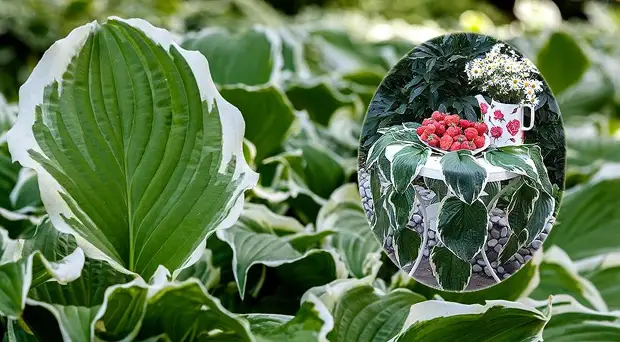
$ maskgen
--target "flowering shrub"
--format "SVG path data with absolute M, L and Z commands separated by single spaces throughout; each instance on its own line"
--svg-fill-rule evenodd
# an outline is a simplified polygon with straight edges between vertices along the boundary
M 471 85 L 478 86 L 480 90 L 487 93 L 494 99 L 501 102 L 508 103 L 531 104 L 536 105 L 538 102 L 537 96 L 542 90 L 542 81 L 539 80 L 539 75 L 534 64 L 526 58 L 520 57 L 513 49 L 506 49 L 506 45 L 499 43 L 493 46 L 490 51 L 483 56 L 472 60 L 466 64 L 465 70 Z

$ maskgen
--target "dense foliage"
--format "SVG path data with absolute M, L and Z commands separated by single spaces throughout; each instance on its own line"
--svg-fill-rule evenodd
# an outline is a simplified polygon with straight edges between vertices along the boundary
M 19 94 L 19 107 L 0 98 L 1 147 L 0 152 L 0 328 L 8 341 L 166 340 L 319 341 L 385 341 L 448 340 L 465 336 L 472 340 L 583 340 L 616 341 L 620 338 L 619 235 L 615 233 L 620 217 L 616 204 L 620 187 L 618 125 L 620 105 L 620 80 L 613 71 L 620 70 L 619 21 L 602 11 L 592 11 L 592 24 L 575 23 L 510 40 L 535 62 L 557 97 L 565 121 L 568 152 L 566 191 L 556 224 L 541 253 L 509 279 L 487 290 L 463 293 L 437 291 L 411 280 L 388 260 L 368 226 L 356 184 L 357 151 L 364 111 L 386 71 L 415 44 L 398 39 L 370 40 L 348 30 L 346 17 L 339 14 L 340 30 L 327 13 L 321 21 L 292 23 L 261 5 L 249 9 L 245 23 L 263 22 L 259 26 L 207 27 L 202 31 L 172 35 L 143 21 L 111 19 L 84 26 L 50 49 Z M 502 32 L 493 26 L 488 33 Z

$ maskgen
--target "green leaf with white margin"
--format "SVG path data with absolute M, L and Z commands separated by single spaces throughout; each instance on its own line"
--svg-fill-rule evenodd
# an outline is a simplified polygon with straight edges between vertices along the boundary
M 0 144 L 3 144 L 6 140 L 6 132 L 12 127 L 16 120 L 17 116 L 17 107 L 13 105 L 7 103 L 6 99 L 2 93 L 0 93 Z
M 543 330 L 549 319 L 548 308 L 541 311 L 520 303 L 500 300 L 487 301 L 485 305 L 474 304 L 470 305 L 434 300 L 428 300 L 411 306 L 408 316 L 400 333 L 389 342 L 404 341 L 451 341 L 465 338 L 469 341 L 542 341 Z
M 406 228 L 406 226 L 410 219 L 414 210 L 415 190 L 411 185 L 403 193 L 399 193 L 391 188 L 387 194 L 387 201 L 386 206 L 391 227 L 395 230 L 401 231 Z
M 451 192 L 455 195 L 462 201 L 471 204 L 478 199 L 487 182 L 488 177 L 488 173 L 486 169 L 478 164 L 470 151 L 462 150 L 448 153 L 441 157 L 440 162 L 443 176 L 447 185 Z
M 484 193 L 487 195 L 481 196 L 481 199 L 485 205 L 487 207 L 490 203 L 495 197 L 499 192 L 501 189 L 501 182 L 497 181 L 499 182 L 488 182 L 484 189 Z
M 488 215 L 485 205 L 479 200 L 475 201 L 472 205 L 463 202 L 456 197 L 448 197 L 442 202 L 438 211 L 438 225 L 437 229 L 439 240 L 443 242 L 446 247 L 462 260 L 469 261 L 482 249 L 486 241 L 487 235 L 487 229 Z
M 18 163 L 13 163 L 6 144 L 2 143 L 0 146 L 0 170 L 3 172 L 0 172 L 0 208 L 11 209 L 13 208 L 12 202 L 10 196 L 17 182 L 21 167 Z
M 266 205 L 251 203 L 245 203 L 243 210 L 243 214 L 238 220 L 237 224 L 241 223 L 257 231 L 265 231 L 280 236 L 298 233 L 302 233 L 306 231 L 303 225 L 293 217 L 287 216 L 279 215 L 270 210 Z
M 392 159 L 388 155 L 387 157 L 391 162 L 391 170 L 390 174 L 391 178 L 391 182 L 395 188 L 397 192 L 402 193 L 408 188 L 417 176 L 431 154 L 431 150 L 428 148 L 420 148 L 419 145 L 411 145 L 409 146 L 404 146 L 394 153 Z M 386 154 L 390 153 L 391 146 L 386 147 Z
M 587 279 L 579 275 L 576 266 L 565 252 L 557 246 L 553 246 L 545 252 L 544 259 L 540 267 L 540 274 L 541 280 L 539 285 L 533 292 L 530 297 L 537 300 L 542 300 L 552 295 L 567 294 L 572 296 L 582 304 L 593 309 L 600 311 L 607 311 L 607 306 L 597 288 Z
M 148 278 L 160 264 L 172 269 L 182 266 L 215 230 L 228 227 L 237 219 L 243 202 L 243 191 L 254 186 L 258 175 L 250 169 L 243 157 L 242 146 L 244 126 L 241 113 L 220 96 L 211 79 L 207 62 L 203 55 L 178 48 L 171 34 L 140 19 L 126 20 L 111 18 L 103 24 L 92 22 L 76 29 L 49 49 L 20 91 L 20 113 L 16 124 L 8 135 L 9 148 L 15 160 L 37 171 L 44 203 L 54 225 L 61 231 L 79 233 L 78 243 L 92 256 L 103 258 Z
M 393 246 L 395 255 L 401 269 L 405 267 L 407 264 L 415 262 L 422 251 L 421 249 L 422 241 L 420 234 L 413 230 L 406 228 L 400 231 L 394 231 L 393 240 Z
M 364 210 L 361 205 L 361 199 L 356 184 L 352 183 L 348 183 L 337 189 L 330 197 L 327 203 L 323 206 L 319 212 L 316 223 L 317 231 L 336 231 L 329 239 L 331 244 L 340 254 L 348 269 L 351 276 L 361 278 L 367 275 L 364 271 L 367 265 L 365 263 L 370 254 L 380 254 L 382 249 L 369 226 Z
M 331 260 L 332 272 L 320 275 L 329 281 L 339 277 L 336 264 L 338 262 L 329 250 L 317 250 L 301 251 L 297 250 L 286 236 L 277 236 L 269 225 L 262 225 L 260 221 L 254 221 L 250 213 L 243 213 L 240 220 L 231 228 L 217 232 L 217 237 L 228 244 L 233 252 L 232 266 L 234 275 L 241 298 L 244 298 L 248 274 L 251 267 L 258 264 L 270 267 L 276 267 L 286 264 L 295 264 L 307 258 L 323 262 Z
M 280 82 L 281 74 L 284 63 L 282 56 L 281 40 L 277 33 L 266 27 L 256 26 L 252 28 L 233 33 L 223 28 L 207 28 L 200 32 L 187 35 L 182 44 L 185 49 L 198 51 L 206 57 L 209 63 L 213 80 L 219 85 L 243 84 L 248 85 L 260 85 L 272 82 Z
M 246 124 L 245 138 L 249 140 L 256 146 L 257 150 L 256 158 L 258 162 L 275 152 L 281 146 L 285 139 L 295 118 L 293 106 L 286 97 L 284 93 L 275 86 L 270 84 L 257 86 L 235 85 L 228 85 L 220 88 L 220 92 L 225 99 L 240 110 Z
M 616 252 L 608 254 L 578 261 L 576 264 L 580 275 L 591 281 L 598 290 L 610 310 L 620 310 L 620 253 Z
M 526 244 L 530 244 L 543 230 L 552 218 L 555 208 L 555 198 L 550 194 L 545 191 L 540 191 L 538 199 L 535 201 L 531 216 L 527 223 L 526 228 L 528 232 L 527 240 Z M 529 186 L 533 188 L 535 186 L 532 181 L 526 180 L 526 183 L 529 183 Z
M 17 319 L 25 307 L 29 290 L 46 282 L 54 282 L 65 284 L 79 278 L 85 259 L 83 251 L 79 247 L 69 251 L 70 243 L 67 237 L 55 234 L 53 229 L 41 232 L 42 237 L 51 250 L 49 254 L 36 250 L 31 250 L 26 245 L 24 257 L 16 261 L 10 260 L 17 258 L 16 252 L 20 251 L 19 243 L 10 241 L 5 230 L 0 227 L 0 233 L 3 253 L 0 265 L 0 315 L 10 318 Z M 45 257 L 51 253 L 63 253 L 62 257 L 49 260 Z
M 326 302 L 334 318 L 334 328 L 328 335 L 330 341 L 339 342 L 357 341 L 361 342 L 370 341 L 386 341 L 396 335 L 400 330 L 412 305 L 424 301 L 424 297 L 405 289 L 397 289 L 386 294 L 369 285 L 357 285 L 340 293 L 333 303 Z
M 415 136 L 415 129 L 411 129 L 405 126 L 401 125 L 395 125 L 397 126 L 392 126 L 383 131 L 383 135 L 370 147 L 366 160 L 365 167 L 368 169 L 375 163 L 379 160 L 379 158 L 385 154 L 385 151 L 388 146 L 397 142 L 401 142 L 404 144 L 409 143 L 413 144 L 416 140 L 409 141 L 407 138 L 409 136 L 405 133 L 408 131 L 412 131 L 411 136 Z
M 584 51 L 574 36 L 567 32 L 558 31 L 551 34 L 546 43 L 538 52 L 536 59 L 536 63 L 540 71 L 555 94 L 559 94 L 577 82 L 587 70 L 590 64 L 587 54 Z
M 272 314 L 250 314 L 244 317 L 250 322 L 250 327 L 252 332 L 259 342 L 285 342 L 294 341 L 304 342 L 321 341 L 319 342 L 327 341 L 326 334 L 333 329 L 333 319 L 330 313 L 325 306 L 317 297 L 310 294 L 307 298 L 301 305 L 295 316 Z
M 552 312 L 551 318 L 545 327 L 543 337 L 545 342 L 562 342 L 585 341 L 612 342 L 620 340 L 620 315 L 616 312 L 604 312 L 593 310 L 584 306 L 569 295 L 558 295 L 551 298 Z M 549 300 L 541 301 L 530 300 L 524 300 L 524 303 L 539 308 L 548 305 Z
M 540 196 L 540 192 L 536 188 L 529 186 L 530 183 L 526 182 L 522 182 L 512 195 L 506 210 L 510 229 L 517 235 L 527 228 L 529 222 L 534 210 L 536 202 Z
M 209 290 L 217 286 L 220 281 L 221 269 L 213 265 L 213 252 L 209 249 L 206 248 L 200 259 L 195 263 L 187 268 L 183 269 L 176 278 L 175 281 L 184 281 L 190 278 L 195 278 L 199 279 L 206 289 Z
M 617 202 L 620 189 L 620 178 L 618 178 L 619 167 L 612 164 L 606 164 L 589 182 L 574 187 L 567 191 L 562 201 L 556 224 L 545 242 L 549 246 L 554 244 L 560 246 L 572 259 L 576 260 L 617 251 L 620 244 L 620 234 L 609 234 L 620 226 L 620 212 L 615 205 L 609 205 Z
M 315 78 L 306 80 L 297 80 L 288 83 L 285 87 L 285 91 L 288 98 L 297 110 L 305 110 L 313 122 L 327 127 L 332 116 L 339 108 L 347 106 L 355 106 L 358 100 L 356 96 L 343 94 L 335 87 L 332 80 L 328 78 L 316 77 Z
M 517 233 L 512 232 L 503 248 L 500 252 L 498 256 L 498 261 L 500 265 L 508 261 L 521 247 L 525 246 L 528 238 L 528 231 L 525 229 Z
M 171 341 L 194 340 L 205 338 L 217 341 L 253 341 L 248 321 L 230 312 L 224 308 L 216 297 L 211 296 L 197 279 L 190 279 L 181 283 L 171 283 L 157 279 L 149 288 L 146 310 L 137 339 L 140 340 L 157 336 L 164 335 Z
M 472 272 L 471 264 L 469 262 L 462 260 L 451 252 L 448 248 L 442 247 L 434 246 L 431 252 L 429 262 L 440 287 L 444 290 L 453 291 L 463 291 L 469 283 Z
M 542 185 L 542 189 L 546 192 L 551 195 L 553 192 L 553 186 L 550 181 L 548 175 L 547 169 L 544 163 L 542 156 L 541 148 L 537 145 L 528 145 L 530 157 L 534 163 L 535 167 L 537 171 L 539 183 Z
M 484 159 L 492 165 L 500 167 L 508 171 L 529 177 L 529 178 L 538 182 L 539 177 L 538 175 L 536 166 L 533 160 L 530 156 L 528 145 L 520 145 L 518 146 L 506 146 L 490 150 L 484 153 Z

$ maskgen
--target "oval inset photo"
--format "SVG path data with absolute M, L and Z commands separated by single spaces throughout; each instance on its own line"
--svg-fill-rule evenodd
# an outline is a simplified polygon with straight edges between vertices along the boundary
M 533 63 L 508 44 L 484 35 L 458 33 L 437 37 L 414 48 L 391 69 L 375 93 L 364 121 L 359 151 L 358 174 L 363 203 L 373 231 L 394 263 L 419 282 L 445 291 L 474 291 L 492 286 L 512 276 L 535 258 L 551 229 L 556 217 L 563 190 L 566 151 L 560 110 L 547 84 Z

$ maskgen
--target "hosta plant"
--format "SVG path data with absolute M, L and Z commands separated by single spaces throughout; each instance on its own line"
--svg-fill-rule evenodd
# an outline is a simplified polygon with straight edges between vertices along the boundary
M 416 132 L 418 124 L 409 123 L 381 129 L 381 136 L 369 151 L 365 165 L 370 172 L 374 213 L 371 224 L 376 235 L 383 241 L 388 235 L 392 236 L 395 262 L 413 276 L 421 262 L 424 248 L 430 248 L 429 261 L 434 275 L 440 287 L 446 290 L 464 290 L 468 285 L 471 275 L 471 260 L 480 253 L 496 281 L 500 282 L 498 276 L 492 271 L 484 250 L 488 235 L 489 214 L 503 196 L 508 196 L 508 201 L 505 205 L 509 224 L 508 241 L 499 254 L 498 264 L 504 264 L 521 248 L 529 245 L 543 230 L 555 213 L 555 197 L 538 146 L 534 145 L 509 146 L 485 150 L 482 157 L 475 157 L 470 150 L 458 150 L 431 157 L 439 159 L 440 170 L 434 176 L 431 171 L 423 175 L 421 184 L 416 184 L 416 179 L 431 156 L 431 150 L 419 140 Z M 422 236 L 407 226 L 413 214 L 416 201 L 426 215 Z M 501 179 L 490 179 L 489 165 L 500 168 L 515 175 L 502 185 Z M 420 185 L 431 188 L 436 196 L 430 203 L 419 194 Z M 441 244 L 428 245 L 426 239 L 432 224 Z M 444 186 L 437 186 L 438 179 Z

